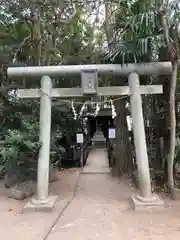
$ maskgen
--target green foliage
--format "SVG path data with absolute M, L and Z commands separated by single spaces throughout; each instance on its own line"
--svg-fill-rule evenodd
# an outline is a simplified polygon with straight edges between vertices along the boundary
M 36 167 L 33 161 L 37 161 L 37 157 L 39 149 L 38 133 L 39 125 L 39 101 L 34 99 L 30 101 L 11 98 L 7 94 L 9 90 L 20 88 L 39 88 L 41 82 L 36 79 L 11 79 L 7 77 L 6 72 L 7 66 L 12 65 L 39 65 L 82 64 L 91 63 L 95 52 L 98 59 L 98 54 L 94 47 L 93 40 L 93 36 L 94 26 L 85 20 L 88 11 L 89 17 L 96 4 L 93 1 L 87 4 L 83 1 L 61 1 L 57 0 L 53 1 L 45 1 L 41 0 L 37 3 L 33 0 L 20 1 L 6 0 L 0 5 L 0 66 L 1 70 L 0 75 L 0 115 L 3 119 L 0 130 L 6 137 L 6 142 L 1 154 L 1 164 L 5 172 L 8 169 L 10 164 L 21 166 L 30 169 L 32 164 L 34 171 Z M 52 107 L 52 130 L 51 153 L 51 162 L 55 165 L 59 166 L 65 157 L 65 152 L 70 146 L 77 127 L 79 127 L 79 123 L 74 121 L 71 111 L 66 104 L 66 110 L 61 105 L 59 109 Z M 80 83 L 79 78 L 67 76 L 53 79 L 53 87 L 65 87 L 76 86 Z M 56 129 L 59 129 L 60 135 L 56 134 Z M 62 141 L 62 137 L 66 139 L 66 141 Z
M 66 150 L 63 146 L 59 144 L 60 139 L 61 141 L 62 135 L 59 131 L 55 131 L 57 132 L 52 136 L 51 145 L 51 149 L 50 154 L 51 164 L 55 167 L 61 167 L 62 165 L 62 161 L 64 158 L 66 151 Z
M 8 130 L 5 141 L 5 145 L 0 154 L 1 154 L 1 161 L 0 165 L 4 167 L 0 167 L 4 172 L 8 171 L 8 169 L 13 167 L 22 169 L 26 169 L 26 173 L 30 174 L 30 172 L 34 171 L 37 169 L 33 166 L 37 164 L 36 163 L 40 147 L 40 143 L 38 140 L 38 124 L 27 117 L 22 119 L 22 127 L 21 131 L 19 130 Z
M 109 52 L 107 56 L 113 63 L 119 55 L 121 63 L 134 62 L 139 62 L 146 61 L 157 60 L 158 56 L 159 49 L 164 46 L 166 46 L 164 39 L 161 21 L 161 15 L 165 10 L 169 26 L 170 40 L 172 44 L 179 45 L 179 41 L 178 30 L 180 22 L 180 8 L 179 1 L 175 0 L 170 1 L 167 6 L 160 0 L 140 0 L 130 1 L 126 0 L 124 1 L 120 1 L 116 15 L 116 23 L 114 28 L 113 41 L 113 48 Z

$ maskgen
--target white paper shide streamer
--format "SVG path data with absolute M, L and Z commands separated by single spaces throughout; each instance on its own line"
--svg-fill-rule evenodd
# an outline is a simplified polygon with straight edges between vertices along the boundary
M 96 104 L 96 108 L 94 116 L 95 118 L 97 116 L 100 110 L 100 107 L 98 101 Z
M 86 102 L 85 102 L 82 107 L 79 114 L 79 117 L 81 117 L 83 113 L 86 108 Z
M 74 120 L 77 120 L 77 115 L 76 110 L 74 105 L 74 101 L 72 101 L 71 104 L 72 111 L 74 115 Z
M 114 119 L 117 115 L 115 109 L 115 107 L 112 100 L 110 100 L 111 107 L 112 111 L 112 118 Z

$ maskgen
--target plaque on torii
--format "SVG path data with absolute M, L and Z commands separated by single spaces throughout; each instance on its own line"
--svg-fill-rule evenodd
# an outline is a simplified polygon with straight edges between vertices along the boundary
M 82 70 L 81 73 L 81 84 L 84 96 L 85 95 L 93 95 L 97 94 L 98 80 L 98 71 L 96 70 Z

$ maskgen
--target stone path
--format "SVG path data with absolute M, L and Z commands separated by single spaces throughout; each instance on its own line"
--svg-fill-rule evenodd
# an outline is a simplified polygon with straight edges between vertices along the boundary
M 110 169 L 108 163 L 107 154 L 105 150 L 106 149 L 92 149 L 92 150 L 89 155 L 87 161 L 86 166 L 84 168 L 82 173 L 90 173 L 94 174 L 97 173 L 97 174 L 104 173 L 110 173 Z
M 78 185 L 77 196 L 64 213 L 56 225 L 47 240 L 57 240 L 61 239 L 72 240 L 108 240 L 110 239 L 115 240 L 119 239 L 134 240 L 165 240 L 171 238 L 174 240 L 179 239 L 180 233 L 180 208 L 178 205 L 179 212 L 168 209 L 163 210 L 162 212 L 144 213 L 135 213 L 130 207 L 130 198 L 135 191 L 131 186 L 129 180 L 125 179 L 118 179 L 114 178 L 109 174 L 97 174 L 101 168 L 106 171 L 108 166 L 107 163 L 107 154 L 101 149 L 91 153 L 87 162 L 87 166 L 83 171 L 90 174 L 81 174 Z

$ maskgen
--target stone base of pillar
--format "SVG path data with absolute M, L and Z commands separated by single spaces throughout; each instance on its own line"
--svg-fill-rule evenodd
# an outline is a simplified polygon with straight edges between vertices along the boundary
M 164 201 L 160 199 L 158 195 L 154 194 L 153 194 L 151 198 L 144 198 L 140 196 L 133 196 L 132 199 L 132 205 L 134 210 L 137 211 L 146 211 L 159 210 L 163 210 L 164 208 Z
M 53 196 L 49 196 L 46 200 L 41 201 L 36 199 L 35 197 L 30 200 L 24 208 L 23 211 L 23 213 L 36 212 L 52 212 L 55 206 L 56 202 L 58 198 L 59 197 L 55 195 L 51 195 Z

